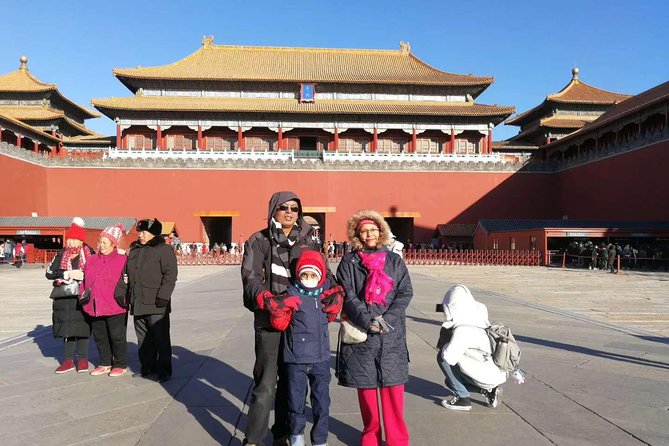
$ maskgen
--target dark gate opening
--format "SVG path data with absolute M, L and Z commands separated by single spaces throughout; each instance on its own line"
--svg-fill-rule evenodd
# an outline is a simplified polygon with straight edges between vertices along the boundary
M 406 249 L 414 240 L 414 221 L 413 217 L 387 217 L 385 218 L 397 240 L 403 243 Z
M 317 149 L 317 142 L 318 138 L 316 137 L 301 137 L 299 138 L 300 142 L 300 150 L 307 150 L 316 151 Z
M 209 244 L 208 247 L 212 248 L 215 242 L 219 245 L 225 243 L 227 247 L 231 247 L 232 237 L 232 217 L 201 217 L 205 232 L 207 236 Z

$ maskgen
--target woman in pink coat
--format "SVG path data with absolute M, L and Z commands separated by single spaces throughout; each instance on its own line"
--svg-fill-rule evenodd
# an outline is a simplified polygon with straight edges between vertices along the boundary
M 83 306 L 83 310 L 90 316 L 93 333 L 100 357 L 100 365 L 89 373 L 95 375 L 107 374 L 112 377 L 120 376 L 127 372 L 127 341 L 126 337 L 127 323 L 126 285 L 123 280 L 123 271 L 128 257 L 118 252 L 117 246 L 122 235 L 122 226 L 116 225 L 105 229 L 100 235 L 97 246 L 99 252 L 91 257 L 84 270 L 84 289 L 83 300 L 87 299 L 86 292 L 90 290 L 88 300 Z

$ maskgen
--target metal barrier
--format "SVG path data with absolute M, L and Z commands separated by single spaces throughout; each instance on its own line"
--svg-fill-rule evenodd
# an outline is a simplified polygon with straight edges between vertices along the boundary
M 517 266 L 537 266 L 542 265 L 544 259 L 542 251 L 530 250 L 461 250 L 457 251 L 445 250 L 404 250 L 404 260 L 407 265 L 494 265 Z
M 40 263 L 46 266 L 50 264 L 57 254 L 58 254 L 59 250 L 50 250 L 38 249 L 36 248 L 28 252 L 26 260 L 27 263 Z
M 195 254 L 183 254 L 177 255 L 177 264 L 181 266 L 190 265 L 240 265 L 242 261 L 242 254 L 222 253 L 215 254 L 213 253 L 208 253 L 204 254 L 199 253 Z

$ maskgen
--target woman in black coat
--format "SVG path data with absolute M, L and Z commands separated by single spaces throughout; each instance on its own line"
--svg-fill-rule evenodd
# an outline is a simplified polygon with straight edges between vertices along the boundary
M 58 293 L 55 287 L 63 287 L 67 284 L 83 280 L 83 268 L 88 258 L 93 255 L 93 251 L 84 243 L 85 235 L 83 228 L 83 220 L 76 217 L 65 235 L 67 245 L 58 253 L 49 266 L 46 272 L 46 278 L 54 281 L 54 289 L 51 295 L 53 299 L 53 310 L 52 317 L 54 338 L 64 338 L 64 360 L 54 372 L 60 374 L 75 370 L 75 349 L 77 354 L 76 370 L 82 373 L 88 371 L 88 340 L 91 330 L 88 318 L 84 313 L 80 304 L 78 295 L 55 297 Z
M 341 316 L 368 333 L 365 342 L 353 344 L 341 343 L 337 364 L 337 369 L 340 385 L 358 389 L 358 397 L 364 428 L 361 437 L 361 446 L 380 446 L 382 440 L 381 423 L 378 404 L 380 394 L 386 442 L 387 446 L 405 446 L 409 444 L 409 436 L 403 413 L 404 385 L 408 380 L 408 367 L 409 357 L 406 342 L 405 311 L 413 295 L 411 281 L 406 266 L 400 256 L 388 250 L 386 245 L 389 241 L 390 228 L 381 215 L 374 211 L 364 210 L 352 216 L 346 224 L 353 251 L 344 255 L 337 270 L 337 279 L 346 293 Z

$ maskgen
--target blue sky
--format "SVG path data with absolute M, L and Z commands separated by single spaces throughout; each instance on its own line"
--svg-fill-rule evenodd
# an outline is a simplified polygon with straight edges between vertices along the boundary
M 486 104 L 514 105 L 519 113 L 539 104 L 547 95 L 558 91 L 570 81 L 572 66 L 580 67 L 580 78 L 591 85 L 616 92 L 636 94 L 669 80 L 666 27 L 669 22 L 669 0 L 498 1 L 471 0 L 413 1 L 252 1 L 146 1 L 2 0 L 3 25 L 0 30 L 0 74 L 18 69 L 20 55 L 28 55 L 30 72 L 44 82 L 56 83 L 63 94 L 75 101 L 89 107 L 91 98 L 131 95 L 112 74 L 112 68 L 161 65 L 181 59 L 199 48 L 203 34 L 215 36 L 215 44 L 396 49 L 401 39 L 410 42 L 414 54 L 436 68 L 451 72 L 495 76 L 495 83 L 476 100 Z M 106 118 L 87 120 L 88 127 L 105 134 L 114 134 L 114 124 Z M 495 139 L 504 139 L 517 133 L 517 127 L 498 126 L 495 131 Z

